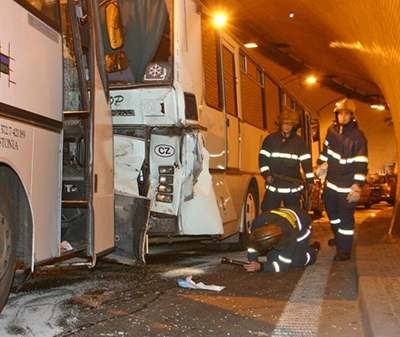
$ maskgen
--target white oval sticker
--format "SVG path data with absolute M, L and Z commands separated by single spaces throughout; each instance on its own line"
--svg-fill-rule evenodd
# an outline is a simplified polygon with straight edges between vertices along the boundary
M 170 157 L 174 155 L 175 153 L 175 148 L 172 146 L 165 144 L 160 144 L 156 146 L 154 150 L 156 155 L 162 157 Z

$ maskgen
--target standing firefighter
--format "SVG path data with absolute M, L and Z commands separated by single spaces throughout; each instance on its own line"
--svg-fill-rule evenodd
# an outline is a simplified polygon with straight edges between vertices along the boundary
M 292 206 L 300 206 L 300 199 L 302 191 L 304 187 L 300 167 L 301 165 L 306 176 L 308 187 L 312 187 L 313 179 L 311 160 L 311 156 L 305 145 L 304 141 L 296 134 L 296 130 L 299 123 L 299 115 L 294 111 L 285 109 L 279 116 L 279 126 L 280 130 L 269 135 L 265 139 L 259 154 L 259 161 L 260 171 L 266 182 L 266 192 L 262 207 L 263 211 L 274 209 L 280 207 L 282 202 L 285 207 Z
M 296 267 L 303 267 L 315 263 L 320 246 L 319 242 L 315 242 L 310 245 L 309 242 L 311 231 L 311 220 L 307 213 L 298 207 L 290 207 L 286 208 L 279 208 L 262 213 L 254 220 L 250 242 L 250 248 L 248 248 L 248 258 L 249 262 L 243 266 L 248 272 L 259 271 L 269 271 L 276 272 L 287 271 L 291 266 Z M 258 262 L 259 255 L 265 255 L 268 260 L 264 263 Z
M 356 204 L 360 197 L 362 186 L 366 180 L 366 175 L 368 170 L 367 141 L 364 135 L 358 126 L 354 116 L 356 109 L 354 101 L 346 98 L 337 102 L 334 109 L 336 119 L 334 123 L 329 127 L 323 149 L 318 161 L 319 167 L 317 171 L 318 176 L 323 176 L 326 172 L 326 178 L 324 196 L 325 205 L 335 238 L 328 241 L 330 245 L 336 245 L 337 252 L 334 260 L 339 261 L 350 260 L 354 231 L 354 215 Z

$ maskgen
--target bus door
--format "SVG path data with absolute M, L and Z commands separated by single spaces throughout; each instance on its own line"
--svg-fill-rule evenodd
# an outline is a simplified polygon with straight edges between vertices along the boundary
M 102 38 L 100 30 L 98 0 L 85 0 L 77 1 L 69 0 L 66 9 L 70 22 L 69 26 L 72 37 L 74 53 L 72 63 L 77 64 L 76 74 L 79 84 L 77 92 L 70 90 L 67 94 L 71 101 L 65 102 L 64 121 L 63 201 L 63 219 L 61 235 L 61 241 L 71 244 L 61 248 L 85 250 L 95 264 L 97 254 L 104 253 L 114 248 L 114 212 L 113 183 L 113 142 L 111 113 L 108 105 L 106 90 L 107 86 L 103 62 Z M 68 68 L 68 60 L 64 51 L 64 66 Z M 75 95 L 79 97 L 78 102 L 74 101 Z M 73 82 L 73 80 L 66 78 L 66 82 Z M 66 40 L 68 44 L 68 28 Z
M 237 85 L 238 81 L 237 74 L 237 60 L 235 48 L 223 39 L 221 48 L 222 62 L 223 88 L 223 99 L 226 118 L 226 136 L 227 168 L 235 169 L 239 169 L 240 148 L 239 143 L 240 129 L 239 131 L 238 104 Z

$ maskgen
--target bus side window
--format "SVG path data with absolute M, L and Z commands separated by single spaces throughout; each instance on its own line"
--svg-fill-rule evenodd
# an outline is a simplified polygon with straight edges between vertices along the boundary
M 220 43 L 218 35 L 215 29 L 212 25 L 208 16 L 204 15 L 202 17 L 202 53 L 203 67 L 205 86 L 205 100 L 207 105 L 216 109 L 222 110 L 222 99 L 221 82 L 220 55 L 219 51 Z

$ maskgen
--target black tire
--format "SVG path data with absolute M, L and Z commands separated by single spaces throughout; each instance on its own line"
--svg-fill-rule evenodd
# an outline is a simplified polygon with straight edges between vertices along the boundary
M 12 283 L 14 278 L 16 259 L 16 240 L 15 225 L 11 215 L 11 209 L 6 198 L 7 193 L 0 185 L 0 312 L 2 311 L 7 301 Z
M 258 214 L 259 210 L 259 201 L 257 189 L 254 184 L 250 184 L 247 191 L 243 206 L 243 230 L 240 234 L 240 242 L 241 246 L 246 247 L 249 241 L 250 236 L 251 232 L 251 225 L 255 218 Z

